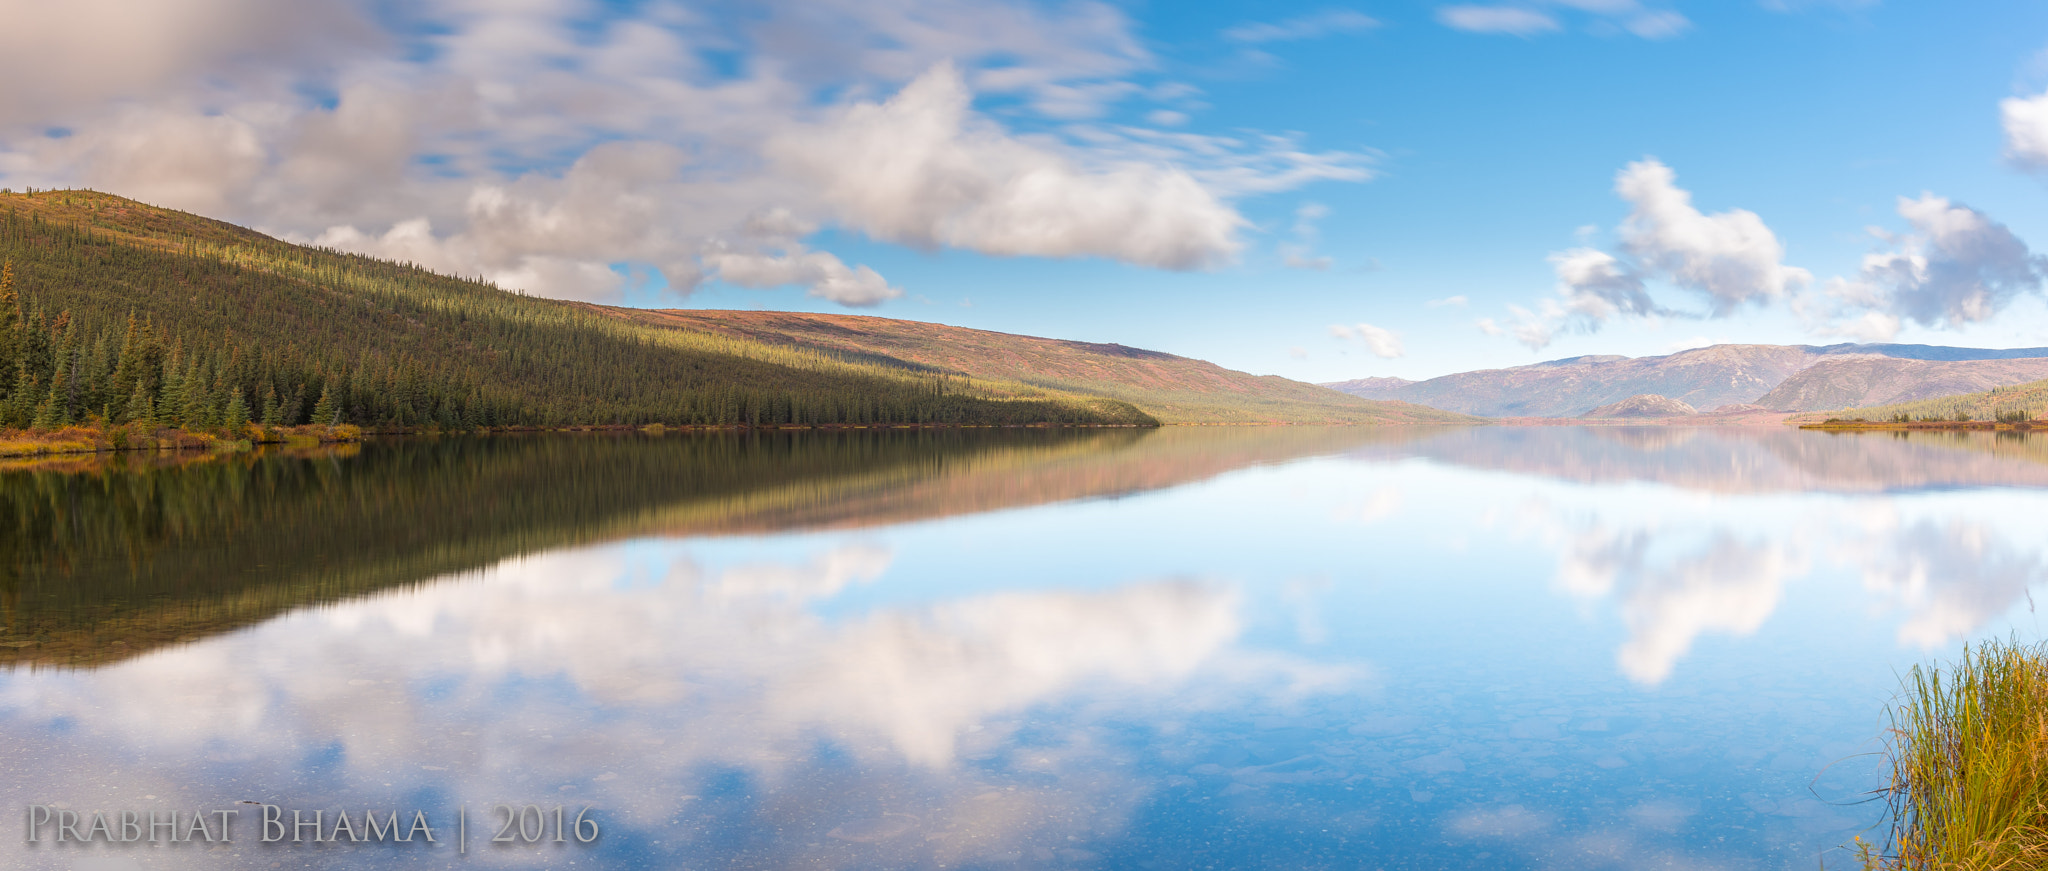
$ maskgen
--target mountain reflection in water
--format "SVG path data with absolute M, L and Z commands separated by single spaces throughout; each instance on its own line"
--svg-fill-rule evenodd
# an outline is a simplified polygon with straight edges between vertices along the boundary
M 355 455 L 243 456 L 0 474 L 9 532 L 0 692 L 0 795 L 11 808 L 60 801 L 76 808 L 225 807 L 243 799 L 307 808 L 594 805 L 608 828 L 600 844 L 441 852 L 370 847 L 60 850 L 0 845 L 0 865 L 67 869 L 81 856 L 116 867 L 565 867 L 1085 868 L 1280 867 L 1450 868 L 1854 867 L 1836 847 L 1877 819 L 1876 808 L 1841 804 L 1880 782 L 1869 751 L 1898 668 L 1985 634 L 2039 636 L 2029 597 L 2044 580 L 2048 453 L 2039 439 L 1843 437 L 1784 430 L 1183 428 L 1160 431 L 1029 431 L 413 440 L 369 444 Z

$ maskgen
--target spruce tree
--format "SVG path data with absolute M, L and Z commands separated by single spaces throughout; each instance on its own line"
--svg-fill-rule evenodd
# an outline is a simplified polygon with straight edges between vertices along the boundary
M 282 421 L 282 411 L 274 385 L 266 384 L 262 400 L 261 422 L 265 425 L 272 426 L 279 425 Z
M 39 394 L 38 381 L 29 371 L 26 363 L 17 363 L 16 368 L 17 375 L 4 406 L 4 420 L 0 420 L 0 425 L 16 429 L 27 428 L 33 421 L 36 411 Z
M 181 413 L 184 406 L 184 378 L 181 370 L 176 366 L 175 359 L 165 367 L 165 376 L 154 407 L 156 411 L 155 419 L 172 426 L 177 426 L 183 424 Z
M 154 423 L 155 405 L 147 385 L 138 380 L 123 411 L 123 423 L 147 425 Z
M 332 396 L 331 386 L 324 386 L 321 394 L 314 407 L 312 414 L 312 423 L 322 426 L 327 426 L 339 423 L 340 417 L 340 412 Z
M 51 387 L 43 403 L 38 408 L 33 428 L 47 430 L 60 428 L 70 425 L 73 421 L 70 404 L 72 394 L 69 367 L 58 366 L 51 380 Z
M 181 425 L 188 429 L 200 429 L 209 426 L 210 404 L 206 380 L 195 356 L 183 377 L 182 406 L 179 410 Z
M 249 410 L 241 391 L 233 388 L 225 408 L 223 422 L 224 427 L 237 435 L 241 434 L 250 422 Z
M 22 312 L 16 287 L 12 259 L 0 264 L 0 372 L 13 369 L 21 362 L 22 330 Z

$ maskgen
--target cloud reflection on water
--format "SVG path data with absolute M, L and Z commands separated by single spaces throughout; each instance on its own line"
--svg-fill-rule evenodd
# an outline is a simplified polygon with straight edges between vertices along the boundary
M 755 562 L 709 571 L 682 545 L 642 543 L 521 558 L 472 576 L 292 614 L 253 629 L 148 655 L 92 672 L 13 673 L 0 700 L 7 729 L 85 752 L 68 765 L 38 764 L 37 794 L 119 806 L 135 797 L 92 787 L 117 760 L 182 760 L 149 788 L 166 795 L 189 789 L 197 803 L 280 797 L 231 793 L 250 771 L 269 789 L 293 789 L 278 776 L 296 770 L 303 795 L 347 805 L 424 792 L 473 803 L 518 797 L 596 804 L 634 828 L 673 830 L 675 818 L 743 814 L 805 830 L 772 844 L 776 864 L 849 864 L 834 851 L 890 849 L 889 865 L 949 865 L 1112 828 L 1149 790 L 1101 723 L 1198 682 L 1181 700 L 1234 708 L 1254 698 L 1345 688 L 1355 671 L 1236 647 L 1244 628 L 1239 594 L 1225 585 L 1184 579 L 1131 583 L 1105 590 L 1002 592 L 826 619 L 806 607 L 885 574 L 894 554 L 879 544 L 843 543 L 798 564 Z M 1088 717 L 1040 722 L 1032 711 L 1083 699 L 1100 709 Z M 851 796 L 894 796 L 898 804 L 847 806 Z M 309 752 L 330 760 L 309 772 Z M 707 822 L 694 836 L 720 837 Z
M 1482 528 L 1506 520 L 1555 552 L 1555 587 L 1589 605 L 1612 608 L 1628 634 L 1615 653 L 1619 672 L 1641 685 L 1665 682 L 1701 637 L 1754 635 L 1779 610 L 1788 586 L 1826 571 L 1858 574 L 1870 599 L 1841 606 L 1896 615 L 1898 641 L 1927 651 L 1973 636 L 2018 605 L 2032 606 L 2031 587 L 2048 581 L 2048 553 L 2030 512 L 2012 510 L 2024 493 L 1989 485 L 2023 486 L 2039 471 L 2028 462 L 2044 444 L 1989 438 L 1821 438 L 1803 432 L 1587 430 L 1467 431 L 1402 448 L 1454 465 L 1471 464 L 1570 482 L 1561 486 L 1535 483 L 1516 512 L 1480 509 L 1476 521 Z M 1955 488 L 1989 488 L 1973 499 Z M 1926 492 L 1923 499 L 1901 500 L 1898 493 Z

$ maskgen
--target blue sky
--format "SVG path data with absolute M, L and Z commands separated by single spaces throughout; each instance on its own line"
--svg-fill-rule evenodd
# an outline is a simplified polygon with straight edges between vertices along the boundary
M 89 186 L 238 221 L 287 237 L 408 259 L 553 295 L 641 305 L 849 311 L 1154 348 L 1306 380 L 1429 375 L 1590 353 L 1653 354 L 1710 342 L 1828 343 L 1864 339 L 2006 347 L 2048 345 L 2039 247 L 2048 244 L 2048 5 L 2019 3 L 1517 0 L 1487 3 L 1032 3 L 1015 0 L 675 4 L 446 0 L 414 5 L 183 0 L 139 13 L 113 0 L 90 0 L 62 15 L 25 5 L 0 43 L 0 74 L 39 85 L 0 96 L 0 186 Z

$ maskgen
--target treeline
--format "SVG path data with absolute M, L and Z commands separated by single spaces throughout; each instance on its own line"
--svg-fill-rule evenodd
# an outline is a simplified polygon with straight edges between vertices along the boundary
M 348 423 L 372 428 L 610 425 L 1032 424 L 1154 424 L 1129 403 L 835 358 L 828 355 L 627 322 L 592 306 L 531 297 L 389 261 L 292 245 L 212 221 L 91 192 L 64 191 L 0 197 L 0 257 L 7 265 L 0 296 L 0 427 L 48 429 L 77 424 L 151 424 L 196 429 L 234 429 L 251 422 L 281 425 Z

